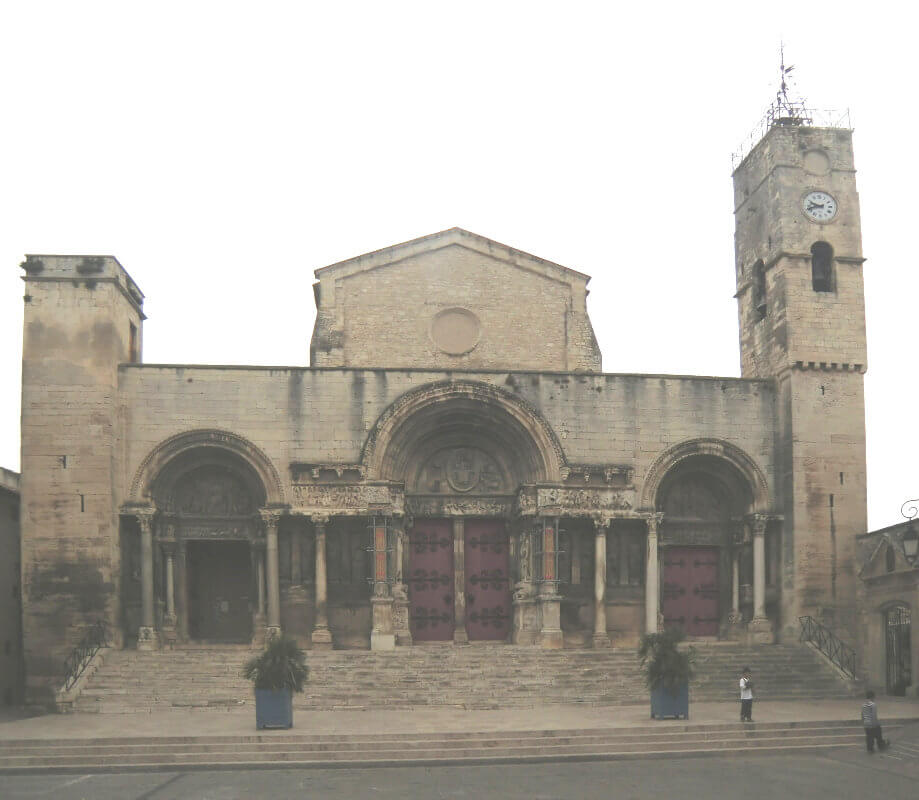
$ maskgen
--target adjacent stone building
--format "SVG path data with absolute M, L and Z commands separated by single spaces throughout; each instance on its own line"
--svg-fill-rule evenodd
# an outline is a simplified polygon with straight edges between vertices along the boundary
M 0 706 L 12 706 L 22 701 L 23 679 L 20 586 L 21 566 L 20 562 L 19 497 L 19 474 L 0 467 Z
M 26 258 L 22 433 L 22 525 L 25 652 L 29 685 L 36 693 L 54 681 L 65 653 L 96 618 L 108 621 L 119 645 L 155 649 L 200 640 L 254 642 L 281 628 L 310 648 L 392 648 L 432 641 L 496 640 L 549 648 L 632 644 L 641 633 L 676 624 L 693 636 L 768 641 L 797 637 L 799 615 L 811 615 L 840 631 L 855 631 L 855 536 L 866 529 L 863 375 L 866 369 L 861 241 L 850 130 L 775 124 L 735 171 L 736 273 L 743 378 L 604 373 L 586 305 L 589 276 L 456 228 L 318 269 L 309 368 L 143 364 L 143 293 L 114 257 L 31 255 Z
M 858 648 L 861 666 L 870 684 L 894 695 L 919 695 L 915 674 L 919 659 L 919 638 L 911 631 L 911 621 L 919 608 L 919 561 L 904 548 L 904 536 L 919 534 L 919 522 L 903 523 L 860 535 L 857 539 L 859 574 L 859 631 Z

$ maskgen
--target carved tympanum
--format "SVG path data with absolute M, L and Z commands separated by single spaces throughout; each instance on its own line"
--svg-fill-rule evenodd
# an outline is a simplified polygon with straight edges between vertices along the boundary
M 250 514 L 254 509 L 251 496 L 243 481 L 228 472 L 218 471 L 196 472 L 176 488 L 174 504 L 175 510 L 182 514 L 206 516 L 236 516 Z
M 496 460 L 480 449 L 469 447 L 460 447 L 440 450 L 427 460 L 419 472 L 415 491 L 425 494 L 438 494 L 469 493 L 474 491 L 478 494 L 501 493 L 507 491 L 508 482 L 501 468 Z

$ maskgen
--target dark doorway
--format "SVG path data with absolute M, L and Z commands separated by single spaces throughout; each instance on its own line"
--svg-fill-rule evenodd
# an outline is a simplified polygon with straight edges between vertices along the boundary
M 248 643 L 252 635 L 252 608 L 250 602 L 252 582 L 250 549 L 247 541 L 188 541 L 187 546 L 189 615 L 189 634 L 192 639 L 230 643 Z
M 912 684 L 911 655 L 911 618 L 909 609 L 901 606 L 897 606 L 888 610 L 885 614 L 886 652 L 887 670 L 887 694 L 905 697 L 907 687 Z

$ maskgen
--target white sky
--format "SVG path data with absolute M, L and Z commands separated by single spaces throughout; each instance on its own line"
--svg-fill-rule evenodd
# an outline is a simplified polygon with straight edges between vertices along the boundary
M 919 179 L 914 25 L 901 17 L 902 3 L 669 3 L 491 2 L 158 2 L 30 2 L 4 3 L 0 15 L 0 278 L 0 465 L 18 470 L 22 291 L 18 266 L 25 253 L 115 254 L 147 295 L 144 357 L 147 362 L 306 365 L 314 308 L 311 288 L 313 268 L 455 225 L 592 275 L 590 309 L 608 371 L 739 376 L 738 335 L 734 289 L 731 157 L 775 95 L 781 38 L 801 93 L 817 108 L 851 108 L 862 210 L 869 345 L 867 400 L 869 523 L 874 528 L 897 522 L 902 501 L 919 496 L 915 441 L 919 372 L 914 311 L 919 307 L 919 283 L 914 244 Z

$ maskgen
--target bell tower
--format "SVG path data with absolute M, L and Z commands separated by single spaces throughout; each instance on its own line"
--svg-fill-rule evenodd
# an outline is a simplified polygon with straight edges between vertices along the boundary
M 799 615 L 813 615 L 844 638 L 851 639 L 855 618 L 855 536 L 867 530 L 865 431 L 863 376 L 867 367 L 859 201 L 856 189 L 851 128 L 814 126 L 804 106 L 788 103 L 783 91 L 765 119 L 765 134 L 734 170 L 736 280 L 743 376 L 776 380 L 775 477 L 777 510 L 783 514 L 781 541 L 781 636 L 787 639 L 796 633 Z

